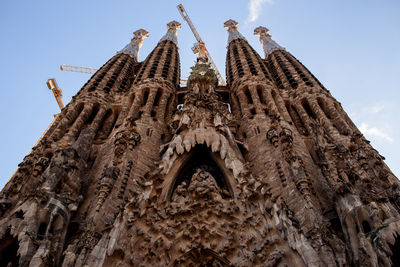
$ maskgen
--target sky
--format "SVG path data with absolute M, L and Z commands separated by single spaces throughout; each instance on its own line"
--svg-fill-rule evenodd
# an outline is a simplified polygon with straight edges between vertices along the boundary
M 89 78 L 88 74 L 60 71 L 59 66 L 63 64 L 77 66 L 99 68 L 129 42 L 135 29 L 145 28 L 151 35 L 145 40 L 140 52 L 139 60 L 143 61 L 166 31 L 166 24 L 175 19 L 183 24 L 178 34 L 182 79 L 187 77 L 196 57 L 190 50 L 195 40 L 188 26 L 177 10 L 176 5 L 182 3 L 205 43 L 221 73 L 225 78 L 225 65 L 227 34 L 222 24 L 230 18 L 239 22 L 239 30 L 257 52 L 263 55 L 258 37 L 253 35 L 253 29 L 261 25 L 269 28 L 273 39 L 295 56 L 312 72 L 342 105 L 344 109 L 374 147 L 386 158 L 386 162 L 396 176 L 400 177 L 400 81 L 400 0 L 377 1 L 373 0 L 212 0 L 194 1 L 157 0 L 135 1 L 121 0 L 109 1 L 103 0 L 67 1 L 45 0 L 37 1 L 19 0 L 1 0 L 0 5 L 0 93 L 0 189 L 4 186 L 25 156 L 35 144 L 59 110 L 53 95 L 46 85 L 47 78 L 55 78 L 63 93 L 63 100 L 66 105 Z

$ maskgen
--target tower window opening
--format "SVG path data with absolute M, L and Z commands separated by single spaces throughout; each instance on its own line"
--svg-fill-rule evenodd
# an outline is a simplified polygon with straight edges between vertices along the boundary
M 317 102 L 320 107 L 328 119 L 332 119 L 332 117 L 330 111 L 328 110 L 326 105 L 323 99 L 321 98 L 317 98 Z
M 246 88 L 245 86 L 244 91 L 247 98 L 247 100 L 249 104 L 253 104 L 253 102 L 251 94 L 247 86 Z
M 305 99 L 302 100 L 302 105 L 306 112 L 309 116 L 310 117 L 314 119 L 316 119 L 316 115 L 313 112 L 310 106 L 308 101 Z
M 158 51 L 152 65 L 149 73 L 148 78 L 154 78 L 157 68 L 159 62 L 162 54 L 163 54 L 164 48 L 164 46 L 161 46 Z
M 237 47 L 234 44 L 232 49 L 234 56 L 237 70 L 238 70 L 239 77 L 242 77 L 244 74 L 243 68 L 240 59 Z
M 154 49 L 149 55 L 147 58 L 145 63 L 143 64 L 141 64 L 141 69 L 137 78 L 137 81 L 140 81 L 147 67 L 149 62 L 150 62 L 153 57 L 154 53 Z
M 278 65 L 282 71 L 290 85 L 293 89 L 297 88 L 298 84 L 297 83 L 293 78 L 285 63 L 278 54 L 275 53 L 273 54 L 278 64 Z
M 111 89 L 115 83 L 116 79 L 121 71 L 122 69 L 125 65 L 127 61 L 127 58 L 123 58 L 119 64 L 117 66 L 112 74 L 110 78 L 107 82 L 106 86 L 110 88 Z
M 233 81 L 233 75 L 231 63 L 231 56 L 229 48 L 228 50 L 226 60 L 227 63 L 226 68 L 226 73 L 228 74 L 227 77 L 228 83 L 232 83 Z
M 117 110 L 112 114 L 114 114 L 112 123 L 110 128 L 107 132 L 106 135 L 107 133 L 107 137 L 108 137 L 114 128 L 119 116 L 119 110 Z
M 79 116 L 82 111 L 84 107 L 84 104 L 83 103 L 79 103 L 75 108 L 76 108 L 76 112 L 74 112 L 73 117 L 69 122 L 69 126 L 73 125 L 73 124 Z
M 180 71 L 179 55 L 177 51 L 175 49 L 175 58 L 174 69 L 172 82 L 175 86 L 178 82 L 179 85 L 180 80 L 180 76 L 179 69 Z
M 95 73 L 95 75 L 93 78 L 94 82 L 95 81 L 89 89 L 89 91 L 91 91 L 95 90 L 97 86 L 104 77 L 105 75 L 111 68 L 117 60 L 117 57 L 114 57 L 111 59 L 103 65 L 99 71 Z
M 250 55 L 247 49 L 243 44 L 242 46 L 242 50 L 250 70 L 251 74 L 254 76 L 256 76 L 258 73 L 253 63 Z
M 264 98 L 263 88 L 261 86 L 257 86 L 256 90 L 261 103 L 264 104 L 266 104 L 265 97 Z
M 91 124 L 96 116 L 99 110 L 99 105 L 97 104 L 95 104 L 89 117 L 86 123 L 89 124 Z
M 101 139 L 105 138 L 106 133 L 105 132 L 105 127 L 107 123 L 111 123 L 109 122 L 112 118 L 111 117 L 112 113 L 111 109 L 108 109 L 105 114 L 99 127 L 99 129 L 96 134 L 96 139 Z
M 313 82 L 312 84 L 301 69 L 302 64 L 297 61 L 298 60 L 293 60 L 289 55 L 285 53 L 284 56 L 288 61 L 295 69 L 297 73 L 298 73 L 301 78 L 308 86 L 313 87 Z
M 264 75 L 267 79 L 269 79 L 269 75 L 265 67 L 257 53 L 250 45 L 250 48 L 253 53 L 257 59 L 257 61 Z
M 149 88 L 145 88 L 143 91 L 143 95 L 142 106 L 145 106 L 147 102 L 149 94 Z
M 303 121 L 302 121 L 300 116 L 299 116 L 298 112 L 295 107 L 288 102 L 285 102 L 286 108 L 292 120 L 300 134 L 305 135 L 303 136 L 308 136 L 308 132 L 304 125 Z
M 153 106 L 158 106 L 159 104 L 160 99 L 161 97 L 162 91 L 161 89 L 157 89 L 157 91 L 154 101 Z
M 275 105 L 279 111 L 282 116 L 284 113 L 284 111 L 279 103 L 278 98 L 277 92 L 275 90 L 271 90 L 271 95 L 275 104 Z
M 96 138 L 100 139 L 104 139 L 108 137 L 111 133 L 114 128 L 118 118 L 119 114 L 119 110 L 115 110 L 114 113 L 110 108 L 106 113 L 106 114 L 103 120 L 101 129 L 98 133 Z
M 165 63 L 163 67 L 162 76 L 163 78 L 167 78 L 168 77 L 169 69 L 171 64 L 172 56 L 172 47 L 171 49 L 172 44 L 171 43 L 170 47 L 167 52 Z
M 284 89 L 283 83 L 282 82 L 278 74 L 275 66 L 270 56 L 266 62 L 267 62 L 267 66 L 272 74 L 272 76 L 275 81 L 277 85 L 280 89 Z

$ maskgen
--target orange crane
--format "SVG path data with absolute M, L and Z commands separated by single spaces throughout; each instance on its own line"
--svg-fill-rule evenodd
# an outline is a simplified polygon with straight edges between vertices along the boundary
M 64 105 L 62 101 L 62 92 L 60 88 L 58 86 L 54 78 L 49 78 L 46 83 L 50 91 L 51 90 L 52 91 L 55 97 L 61 111 L 64 107 Z M 28 154 L 29 155 L 33 150 L 40 142 L 54 123 L 60 114 L 60 113 L 56 114 L 55 114 L 53 119 L 49 125 L 40 137 Z M 17 171 L 18 171 L 18 167 L 16 170 L 10 178 L 8 182 L 6 183 L 9 183 L 14 176 Z
M 65 65 L 61 65 L 60 67 L 61 71 L 67 71 L 78 72 L 92 74 L 96 72 L 97 70 L 98 69 L 82 67 L 74 66 Z
M 60 109 L 61 111 L 64 107 L 64 105 L 62 101 L 62 92 L 60 88 L 58 86 L 54 78 L 49 78 L 46 83 L 49 89 L 50 90 L 52 91 Z
M 205 45 L 205 44 L 190 19 L 187 13 L 182 4 L 179 4 L 177 7 L 184 20 L 187 22 L 197 41 L 197 42 L 191 50 L 195 53 L 199 53 L 199 57 L 207 57 L 210 64 L 212 68 L 213 68 L 218 79 L 220 84 L 224 86 L 226 85 L 225 81 L 221 75 Z

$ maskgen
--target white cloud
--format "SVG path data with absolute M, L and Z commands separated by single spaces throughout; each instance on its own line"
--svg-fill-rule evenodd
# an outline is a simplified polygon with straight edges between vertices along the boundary
M 360 131 L 365 135 L 373 137 L 377 137 L 382 138 L 389 142 L 389 143 L 393 143 L 394 142 L 393 138 L 384 132 L 382 130 L 375 127 L 371 127 L 369 126 L 365 123 L 361 123 L 361 125 L 359 128 Z
M 364 111 L 371 114 L 376 114 L 383 110 L 386 107 L 382 104 L 378 105 L 376 105 L 364 108 Z
M 247 22 L 253 22 L 257 20 L 260 15 L 261 9 L 261 5 L 264 3 L 274 4 L 274 0 L 250 0 L 249 5 L 249 14 L 247 20 Z

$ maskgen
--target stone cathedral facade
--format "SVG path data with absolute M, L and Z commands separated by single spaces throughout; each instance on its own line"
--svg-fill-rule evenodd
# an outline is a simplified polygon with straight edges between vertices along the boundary
M 383 157 L 370 145 L 329 92 L 302 63 L 272 39 L 266 27 L 258 27 L 253 32 L 260 37 L 265 57 L 260 56 L 239 32 L 236 21 L 230 20 L 223 25 L 229 30 L 226 63 L 227 86 L 218 86 L 217 77 L 205 58 L 199 57 L 191 72 L 185 87 L 180 87 L 180 63 L 177 38 L 178 21 L 169 22 L 166 34 L 142 63 L 138 61 L 139 49 L 148 33 L 143 29 L 136 31 L 130 43 L 102 66 L 89 80 L 66 107 L 43 138 L 24 159 L 0 195 L 0 266 L 290 266 L 400 266 L 400 183 L 383 161 Z

